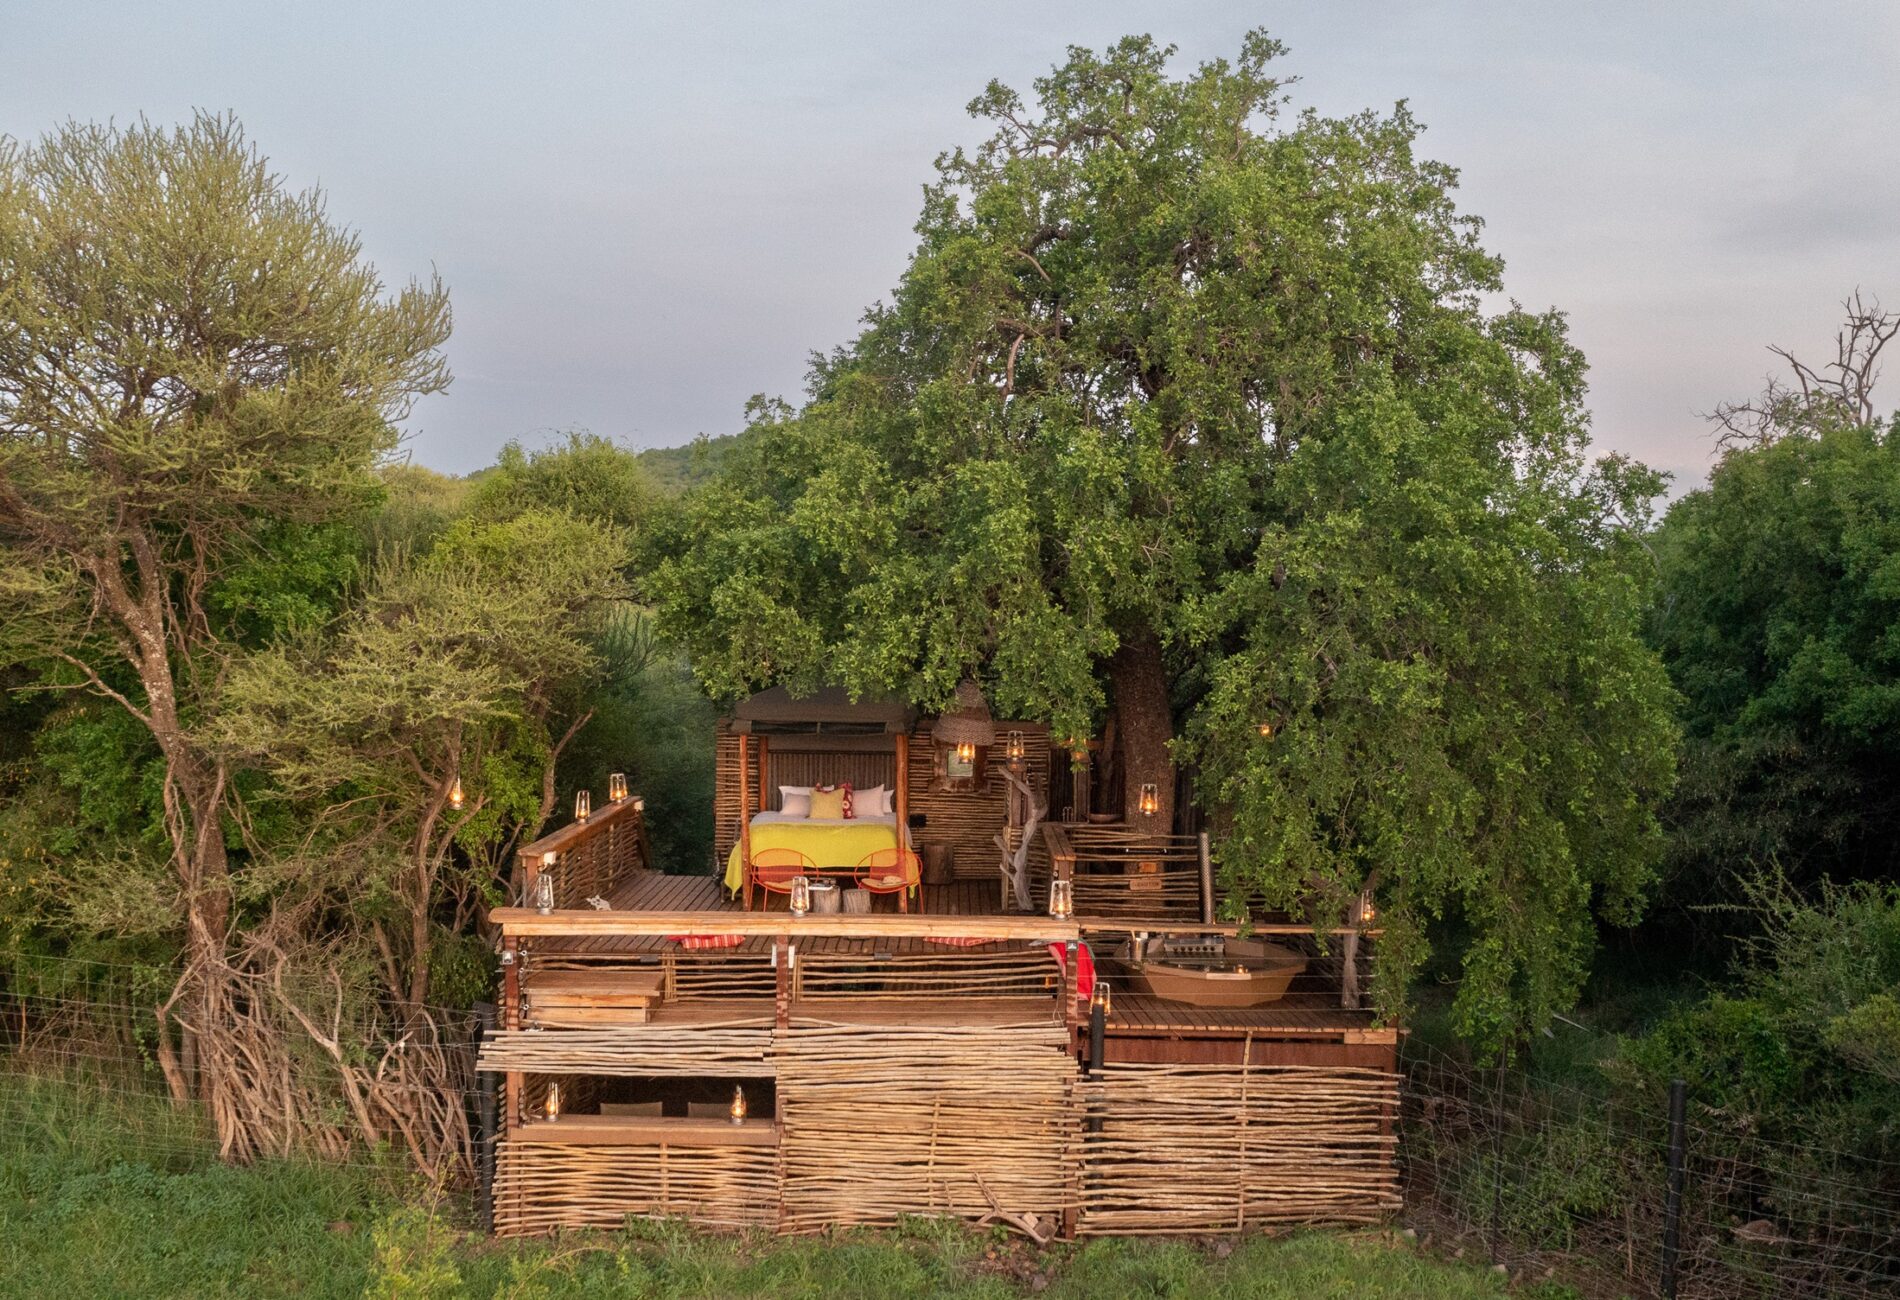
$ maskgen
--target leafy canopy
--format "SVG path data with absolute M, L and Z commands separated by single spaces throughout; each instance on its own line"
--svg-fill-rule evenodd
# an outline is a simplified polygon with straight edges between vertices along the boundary
M 772 681 L 898 689 L 931 706 L 975 672 L 1003 713 L 1050 718 L 1060 734 L 1088 734 L 1105 709 L 1104 663 L 1129 638 L 1156 637 L 1168 655 L 1178 756 L 1198 764 L 1200 800 L 1220 817 L 1223 878 L 1235 900 L 1256 892 L 1332 923 L 1363 889 L 1381 896 L 1381 1005 L 1397 1010 L 1431 917 L 1459 914 L 1471 935 L 1459 1003 L 1469 1030 L 1492 1038 L 1573 998 L 1593 941 L 1593 903 L 1625 918 L 1637 910 L 1655 849 L 1651 801 L 1670 779 L 1669 687 L 1638 635 L 1648 560 L 1626 536 L 1660 483 L 1637 465 L 1584 465 L 1583 364 L 1556 316 L 1482 310 L 1501 273 L 1451 199 L 1455 173 L 1414 153 L 1419 128 L 1406 110 L 1336 119 L 1287 112 L 1274 41 L 1255 33 L 1237 58 L 1170 76 L 1169 51 L 1134 37 L 1101 54 L 1077 48 L 1025 98 L 994 83 L 970 107 L 994 132 L 979 148 L 945 153 L 918 224 L 919 246 L 890 303 L 873 309 L 855 343 L 815 362 L 808 406 L 759 404 L 720 481 L 689 498 L 652 586 L 706 686 L 727 697 Z

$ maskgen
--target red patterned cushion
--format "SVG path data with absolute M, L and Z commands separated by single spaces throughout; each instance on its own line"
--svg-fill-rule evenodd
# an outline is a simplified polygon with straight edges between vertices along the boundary
M 714 949 L 735 947 L 744 941 L 745 936 L 737 934 L 693 934 L 665 936 L 670 940 L 688 949 Z
M 817 791 L 829 793 L 835 791 L 841 791 L 843 796 L 842 805 L 842 818 L 847 819 L 855 819 L 853 796 L 853 787 L 848 781 L 839 785 L 819 785 L 812 788 Z

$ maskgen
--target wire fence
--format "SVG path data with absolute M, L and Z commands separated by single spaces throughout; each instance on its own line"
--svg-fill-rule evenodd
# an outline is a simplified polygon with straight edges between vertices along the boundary
M 1689 1089 L 1681 1123 L 1672 1127 L 1668 1091 L 1613 1085 L 1589 1088 L 1519 1070 L 1480 1069 L 1440 1050 L 1414 1044 L 1408 1049 L 1400 1148 L 1407 1189 L 1407 1220 L 1439 1245 L 1491 1258 L 1522 1278 L 1556 1277 L 1590 1296 L 1671 1295 L 1690 1300 L 1900 1297 L 1900 1165 L 1873 1144 L 1860 1153 L 1765 1138 L 1736 1119 L 1699 1106 Z M 1670 1186 L 1672 1144 L 1679 1160 L 1680 1190 L 1672 1212 Z
M 1669 1231 L 1672 1130 L 1667 1091 L 1540 1077 L 1529 1071 L 1483 1069 L 1442 1050 L 1413 1042 L 1406 1050 L 1399 1151 L 1407 1198 L 1402 1219 L 1439 1251 L 1495 1261 L 1521 1279 L 1556 1278 L 1589 1297 L 1674 1295 L 1689 1300 L 1900 1297 L 1900 1151 L 1872 1140 L 1861 1150 L 1766 1138 L 1728 1116 L 1698 1105 L 1691 1089 L 1680 1132 L 1680 1181 L 1674 1291 L 1666 1287 L 1664 1240 Z M 166 1091 L 151 1049 L 153 1007 L 119 983 L 132 968 L 82 971 L 75 963 L 72 976 L 0 986 L 0 1143 L 81 1141 L 109 1136 L 124 1154 L 167 1165 L 216 1154 L 203 1119 L 162 1106 Z M 358 1147 L 348 1162 L 401 1177 L 401 1154 Z M 481 1081 L 470 1070 L 467 1092 L 449 1100 L 468 1108 L 470 1139 L 480 1132 Z M 476 1019 L 467 1009 L 441 1009 L 440 1020 L 473 1047 Z M 470 1175 L 482 1167 L 476 1151 L 459 1163 Z M 101 1135 L 100 1124 L 123 1124 L 123 1130 Z

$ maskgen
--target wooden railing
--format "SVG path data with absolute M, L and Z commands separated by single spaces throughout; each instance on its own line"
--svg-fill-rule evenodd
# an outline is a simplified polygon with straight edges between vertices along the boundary
M 555 908 L 581 908 L 591 896 L 607 897 L 635 871 L 654 867 L 644 816 L 645 801 L 641 796 L 633 795 L 602 807 L 587 818 L 547 834 L 518 851 L 525 894 L 521 902 L 533 906 L 539 877 L 545 873 L 555 880 Z

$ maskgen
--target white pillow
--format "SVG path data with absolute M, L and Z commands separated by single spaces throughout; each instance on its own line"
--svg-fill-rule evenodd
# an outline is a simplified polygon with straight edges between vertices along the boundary
M 893 790 L 887 786 L 881 785 L 856 794 L 854 800 L 859 816 L 884 816 L 893 814 Z
M 781 804 L 781 814 L 791 817 L 809 817 L 811 809 L 811 796 L 813 787 L 797 786 L 780 786 Z

